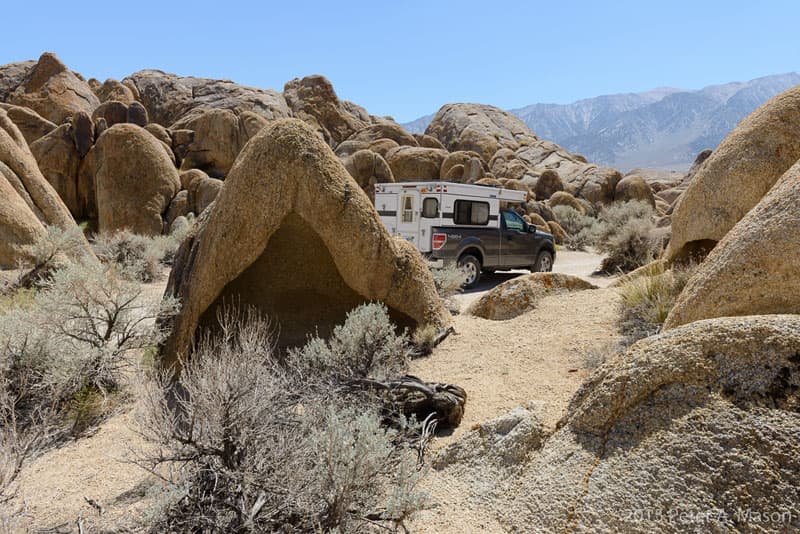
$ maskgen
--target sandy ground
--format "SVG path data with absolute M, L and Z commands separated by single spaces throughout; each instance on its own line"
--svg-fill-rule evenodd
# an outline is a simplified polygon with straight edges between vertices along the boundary
M 616 325 L 618 294 L 614 289 L 599 289 L 550 296 L 543 299 L 535 310 L 507 321 L 491 321 L 463 314 L 455 317 L 456 334 L 446 339 L 429 358 L 413 362 L 411 372 L 424 379 L 458 384 L 467 390 L 468 398 L 462 425 L 451 435 L 439 437 L 431 448 L 431 454 L 462 436 L 478 423 L 500 416 L 517 406 L 528 406 L 539 415 L 547 427 L 552 428 L 561 417 L 571 397 L 590 372 L 585 361 L 587 353 L 602 351 L 619 340 Z M 430 470 L 422 486 L 432 496 L 433 508 L 419 515 L 411 525 L 414 532 L 435 533 L 504 532 L 481 496 L 472 494 L 465 481 L 453 478 L 449 473 Z M 599 266 L 601 258 L 593 253 L 567 251 L 558 254 L 554 271 L 579 276 L 602 288 L 607 286 L 615 279 L 591 275 Z M 487 275 L 475 291 L 458 296 L 463 309 L 496 285 L 525 271 Z
M 600 289 L 545 297 L 535 310 L 508 321 L 490 321 L 466 315 L 455 316 L 456 333 L 447 338 L 430 357 L 413 362 L 411 373 L 428 380 L 458 384 L 467 390 L 468 400 L 462 425 L 452 435 L 438 437 L 432 448 L 436 450 L 458 438 L 477 423 L 499 416 L 517 406 L 533 403 L 547 425 L 552 427 L 561 416 L 571 396 L 589 372 L 585 367 L 585 355 L 617 340 L 615 322 L 618 297 L 614 289 Z M 82 516 L 86 532 L 112 527 L 122 521 L 142 516 L 146 502 L 141 499 L 155 483 L 153 478 L 130 462 L 131 452 L 147 446 L 134 430 L 133 412 L 129 410 L 109 419 L 96 433 L 49 452 L 30 462 L 20 475 L 20 494 L 13 504 L 17 511 L 18 526 L 27 525 L 36 529 L 61 527 L 61 532 L 77 532 L 76 520 Z M 423 484 L 432 496 L 434 506 L 411 525 L 415 532 L 502 532 L 489 511 L 470 495 L 463 483 L 431 470 Z M 600 264 L 600 257 L 590 253 L 559 251 L 554 270 L 580 276 L 599 286 L 607 286 L 613 279 L 590 275 Z M 462 309 L 497 284 L 524 272 L 487 275 L 476 290 L 458 296 Z M 147 298 L 159 299 L 166 283 L 165 279 L 147 286 Z M 105 507 L 102 516 L 84 500 L 84 496 L 97 501 Z

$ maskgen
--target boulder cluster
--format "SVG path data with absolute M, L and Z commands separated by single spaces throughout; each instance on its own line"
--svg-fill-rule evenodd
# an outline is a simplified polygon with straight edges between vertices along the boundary
M 23 136 L 42 175 L 60 197 L 74 219 L 95 221 L 98 231 L 130 230 L 149 235 L 167 232 L 175 219 L 192 214 L 199 215 L 213 200 L 247 142 L 270 123 L 278 119 L 299 118 L 309 125 L 334 152 L 359 186 L 372 198 L 376 183 L 439 180 L 507 187 L 528 192 L 528 201 L 517 209 L 529 222 L 555 234 L 559 242 L 567 237 L 549 207 L 564 202 L 586 214 L 617 200 L 643 199 L 664 212 L 670 207 L 654 198 L 652 186 L 640 176 L 622 176 L 618 171 L 586 163 L 585 159 L 538 137 L 513 115 L 489 105 L 451 104 L 441 108 L 425 134 L 410 134 L 390 118 L 373 116 L 356 104 L 339 99 L 328 79 L 317 75 L 288 81 L 281 92 L 244 86 L 230 81 L 178 76 L 156 70 L 141 70 L 120 81 L 87 79 L 67 68 L 53 53 L 44 53 L 38 60 L 0 66 L 0 106 Z
M 739 124 L 713 153 L 702 153 L 687 177 L 679 181 L 671 212 L 673 237 L 659 265 L 675 267 L 686 261 L 699 262 L 664 323 L 662 333 L 641 340 L 623 352 L 610 357 L 579 389 L 555 429 L 545 430 L 534 413 L 520 409 L 476 429 L 440 453 L 433 462 L 435 469 L 467 481 L 469 492 L 491 496 L 491 506 L 501 524 L 510 531 L 575 532 L 675 532 L 698 531 L 733 532 L 787 532 L 800 530 L 798 475 L 800 471 L 800 283 L 800 90 L 799 86 L 772 99 Z M 498 286 L 475 305 L 482 318 L 504 318 L 509 313 L 494 301 L 510 293 L 525 307 L 533 281 L 524 277 Z M 487 443 L 509 447 L 504 456 L 487 448 Z M 647 276 L 652 264 L 627 277 Z

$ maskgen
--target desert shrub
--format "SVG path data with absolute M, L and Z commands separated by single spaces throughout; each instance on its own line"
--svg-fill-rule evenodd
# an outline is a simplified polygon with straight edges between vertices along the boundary
M 667 271 L 662 265 L 657 267 L 653 272 L 632 278 L 623 284 L 619 289 L 622 297 L 619 324 L 628 344 L 657 333 L 660 329 L 674 305 L 676 300 L 696 268 L 696 265 L 675 266 Z
M 595 244 L 598 251 L 606 255 L 601 269 L 606 272 L 620 271 L 625 272 L 633 270 L 654 260 L 661 251 L 661 243 L 654 237 L 655 225 L 652 219 L 653 211 L 649 204 L 639 201 L 633 201 L 622 203 L 617 203 L 602 210 L 592 231 Z
M 128 231 L 120 231 L 109 234 L 100 234 L 96 236 L 93 245 L 98 258 L 104 263 L 116 265 L 125 277 L 144 282 L 151 282 L 157 279 L 164 265 L 171 265 L 178 248 L 190 229 L 190 226 L 184 226 L 171 234 L 152 237 L 134 234 Z
M 595 218 L 583 214 L 570 206 L 562 205 L 558 205 L 551 208 L 556 219 L 568 235 L 564 245 L 571 250 L 584 250 L 589 246 L 593 245 L 595 240 L 595 235 L 593 227 L 596 222 Z
M 446 299 L 460 293 L 467 277 L 463 270 L 453 263 L 442 268 L 432 268 L 431 272 L 437 291 L 442 298 Z
M 460 312 L 460 306 L 455 296 L 461 292 L 463 287 L 466 282 L 467 276 L 464 271 L 454 264 L 450 264 L 442 268 L 431 268 L 431 272 L 435 286 L 439 295 L 443 300 L 446 307 L 451 313 L 456 314 Z
M 85 251 L 86 241 L 81 230 L 77 226 L 64 230 L 55 226 L 48 226 L 46 236 L 29 247 L 28 250 L 33 259 L 32 264 L 21 264 L 19 277 L 7 288 L 6 292 L 24 288 L 36 288 L 48 279 L 59 266 L 72 259 L 80 258 Z
M 149 524 L 152 532 L 226 532 L 325 531 L 355 532 L 372 529 L 377 525 L 401 525 L 409 515 L 423 506 L 425 496 L 416 489 L 420 476 L 415 455 L 406 438 L 410 426 L 407 422 L 388 428 L 382 425 L 381 404 L 367 392 L 348 390 L 341 380 L 377 371 L 403 367 L 397 351 L 402 338 L 395 335 L 384 307 L 370 304 L 354 311 L 328 342 L 314 338 L 304 347 L 283 358 L 274 352 L 269 322 L 252 312 L 222 314 L 220 333 L 204 337 L 176 380 L 170 373 L 158 373 L 146 384 L 141 424 L 143 434 L 159 446 L 157 453 L 144 455 L 139 464 L 160 476 L 169 473 L 167 489 Z
M 11 307 L 0 318 L 0 443 L 20 463 L 71 429 L 82 429 L 98 419 L 97 404 L 120 390 L 123 375 L 133 362 L 139 349 L 158 343 L 162 336 L 153 323 L 157 314 L 175 311 L 172 302 L 155 308 L 145 305 L 140 285 L 118 277 L 114 268 L 107 268 L 94 261 L 75 261 L 60 267 L 24 305 Z
M 384 305 L 379 303 L 360 305 L 349 313 L 343 324 L 336 327 L 328 340 L 317 337 L 310 339 L 304 347 L 289 350 L 286 359 L 288 365 L 307 376 L 323 377 L 328 380 L 339 382 L 353 378 L 370 377 L 381 379 L 405 373 L 408 365 L 407 353 L 408 337 L 404 334 L 398 335 Z

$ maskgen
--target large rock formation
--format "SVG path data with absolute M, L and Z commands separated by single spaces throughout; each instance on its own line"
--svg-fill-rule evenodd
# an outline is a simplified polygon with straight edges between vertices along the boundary
M 651 207 L 655 208 L 655 198 L 652 190 L 650 186 L 641 176 L 635 175 L 628 175 L 618 182 L 615 188 L 614 199 L 618 201 L 626 202 L 631 201 L 639 201 L 648 203 Z
M 36 65 L 36 61 L 31 60 L 13 63 L 4 65 L 0 65 L 0 101 L 6 102 L 9 96 L 22 82 L 29 71 Z
M 214 202 L 222 188 L 224 181 L 203 175 L 192 180 L 186 189 L 188 193 L 187 202 L 188 211 L 199 215 Z
M 340 101 L 328 79 L 318 74 L 300 79 L 296 78 L 286 83 L 283 94 L 295 117 L 302 119 L 314 127 L 330 146 L 334 147 L 368 125 L 369 118 L 353 114 L 344 103 Z
M 442 164 L 449 154 L 445 150 L 408 146 L 402 146 L 389 150 L 386 154 L 386 160 L 391 170 L 396 182 L 438 180 L 440 176 L 440 171 Z
M 133 124 L 116 124 L 101 135 L 87 157 L 92 163 L 96 193 L 99 230 L 111 232 L 126 229 L 138 234 L 149 235 L 160 235 L 163 230 L 162 216 L 166 211 L 172 199 L 180 188 L 179 176 L 164 146 L 147 131 Z
M 112 101 L 118 101 L 127 105 L 136 101 L 136 96 L 130 87 L 114 79 L 107 79 L 101 86 L 97 87 L 94 91 L 96 95 L 101 102 Z
M 26 248 L 34 244 L 46 235 L 45 225 L 52 225 L 64 229 L 73 228 L 75 223 L 66 207 L 53 188 L 42 175 L 30 150 L 22 134 L 10 119 L 5 109 L 0 109 L 0 194 L 0 268 L 14 268 L 19 260 L 27 261 L 31 259 Z
M 74 217 L 82 216 L 81 206 L 78 195 L 78 174 L 81 158 L 73 140 L 72 131 L 72 124 L 63 124 L 54 130 L 31 144 L 30 149 L 43 175 L 56 191 Z
M 795 511 L 800 498 L 796 475 L 800 472 L 800 416 L 798 412 L 800 384 L 800 317 L 783 315 L 716 319 L 697 322 L 637 343 L 623 355 L 603 365 L 575 395 L 559 428 L 511 479 L 510 487 L 496 486 L 497 512 L 504 527 L 514 532 L 787 532 L 800 530 L 800 518 Z M 482 495 L 490 492 L 483 480 Z
M 598 287 L 575 276 L 560 273 L 542 272 L 536 272 L 504 282 L 486 293 L 470 307 L 469 313 L 478 317 L 493 320 L 507 320 L 518 316 L 534 309 L 539 300 L 550 294 L 568 291 L 577 291 L 597 288 Z
M 38 139 L 54 130 L 56 126 L 55 124 L 42 117 L 37 113 L 29 108 L 7 104 L 0 102 L 0 108 L 5 109 L 9 117 L 16 125 L 29 145 Z
M 344 167 L 359 185 L 369 198 L 374 202 L 375 189 L 375 185 L 379 183 L 389 183 L 394 182 L 394 178 L 391 169 L 382 156 L 370 150 L 359 150 L 343 160 Z
M 193 168 L 201 169 L 212 177 L 221 178 L 227 174 L 240 151 L 247 141 L 265 126 L 268 121 L 262 116 L 250 111 L 237 111 L 226 109 L 215 109 L 199 108 L 190 112 L 172 125 L 171 129 L 176 130 L 185 129 L 194 131 L 193 139 L 187 146 L 182 158 L 181 168 L 185 170 Z
M 441 303 L 425 263 L 412 246 L 389 235 L 369 201 L 324 141 L 306 124 L 297 120 L 275 121 L 254 137 L 240 154 L 212 208 L 205 213 L 179 251 L 165 294 L 179 298 L 182 305 L 160 354 L 164 365 L 176 364 L 178 357 L 186 356 L 199 329 L 214 328 L 221 305 L 256 306 L 270 317 L 277 329 L 279 346 L 302 344 L 310 332 L 327 335 L 349 310 L 366 301 L 379 300 L 385 302 L 395 320 L 403 325 L 424 324 L 445 325 L 451 319 Z
M 269 120 L 291 116 L 291 112 L 282 95 L 277 91 L 244 86 L 230 81 L 191 77 L 182 77 L 157 70 L 142 70 L 131 75 L 121 82 L 125 85 L 135 87 L 139 95 L 138 99 L 145 107 L 151 121 L 167 127 L 194 109 L 198 108 L 225 109 L 241 112 L 251 111 L 264 117 Z
M 686 191 L 681 197 L 672 214 L 672 236 L 665 257 L 671 261 L 682 260 L 695 254 L 702 255 L 708 252 L 772 187 L 780 176 L 800 158 L 800 87 L 796 87 L 775 97 L 760 107 L 737 126 L 698 168 Z
M 800 273 L 797 268 L 800 254 L 800 161 L 785 173 L 766 196 L 730 230 L 698 268 L 681 294 L 665 322 L 664 328 L 668 329 L 697 320 L 716 317 L 782 313 L 800 314 Z
M 30 108 L 46 119 L 56 124 L 60 124 L 77 112 L 82 111 L 90 115 L 100 102 L 85 81 L 66 67 L 53 53 L 45 52 L 39 59 L 35 66 L 27 72 L 23 80 L 7 98 L 8 103 Z
M 536 139 L 529 128 L 517 117 L 496 107 L 476 104 L 447 104 L 440 109 L 426 130 L 426 134 L 435 137 L 450 151 L 464 150 L 477 152 L 487 163 L 499 148 L 518 149 L 522 140 Z
M 448 104 L 441 108 L 425 132 L 439 139 L 449 151 L 470 150 L 479 153 L 495 177 L 521 180 L 527 177 L 533 180 L 547 170 L 557 171 L 567 191 L 592 203 L 606 204 L 614 201 L 615 186 L 623 178 L 617 170 L 589 164 L 581 157 L 574 155 L 552 142 L 539 139 L 521 120 L 509 113 L 492 106 L 473 104 Z

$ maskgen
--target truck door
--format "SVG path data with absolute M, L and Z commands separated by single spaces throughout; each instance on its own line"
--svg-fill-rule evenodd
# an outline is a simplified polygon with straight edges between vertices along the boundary
M 531 257 L 534 253 L 530 236 L 526 230 L 526 226 L 525 221 L 518 215 L 514 211 L 506 210 L 501 213 L 501 264 L 506 267 L 526 267 L 533 264 L 536 260 Z
M 419 224 L 419 193 L 413 189 L 408 191 L 403 191 L 400 195 L 397 217 L 397 233 L 413 244 L 418 248 L 420 247 Z

